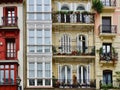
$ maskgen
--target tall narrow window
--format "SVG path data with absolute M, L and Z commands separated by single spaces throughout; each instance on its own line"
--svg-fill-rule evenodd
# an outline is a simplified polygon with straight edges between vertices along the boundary
M 9 26 L 17 25 L 17 7 L 4 7 L 3 10 L 4 8 L 3 12 L 4 10 L 4 14 L 3 21 L 4 25 L 11 25 Z
M 65 34 L 65 36 L 64 34 L 61 38 L 61 48 L 60 48 L 62 53 L 69 53 L 71 50 L 70 41 L 70 37 L 69 36 Z
M 77 50 L 83 53 L 85 53 L 86 49 L 85 38 L 85 36 L 81 35 L 80 34 L 77 38 Z
M 6 58 L 9 59 L 15 59 L 16 57 L 16 48 L 15 39 L 14 38 L 12 39 L 6 39 L 6 52 L 7 50 L 6 54 Z

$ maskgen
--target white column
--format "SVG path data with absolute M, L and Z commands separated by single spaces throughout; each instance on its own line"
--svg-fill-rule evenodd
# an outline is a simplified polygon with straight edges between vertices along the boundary
M 73 74 L 72 76 L 73 67 L 72 64 L 70 70 L 71 76 L 70 80 L 71 78 L 71 85 L 73 82 L 72 83 L 72 78 Z
M 43 62 L 43 77 L 45 77 L 45 62 Z M 43 86 L 45 86 L 45 79 L 43 79 Z
M 81 66 L 81 83 L 83 83 L 83 66 Z

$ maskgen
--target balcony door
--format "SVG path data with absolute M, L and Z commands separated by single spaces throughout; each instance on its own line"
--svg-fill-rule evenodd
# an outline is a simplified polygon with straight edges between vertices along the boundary
M 103 43 L 103 54 L 105 58 L 106 56 L 106 60 L 111 60 L 111 43 Z
M 77 50 L 81 52 L 81 53 L 85 53 L 86 46 L 85 41 L 85 36 L 81 35 L 78 35 L 77 38 Z
M 102 33 L 111 33 L 111 17 L 102 17 Z
M 110 70 L 104 70 L 103 73 L 103 83 L 109 85 L 107 84 L 112 84 L 112 71 Z
M 11 39 L 6 39 L 6 58 L 9 59 L 15 59 L 16 57 L 16 48 L 15 39 L 13 38 Z
M 61 72 L 61 76 L 62 80 L 60 80 L 64 83 L 69 84 L 71 83 L 71 68 L 68 66 L 66 65 L 62 67 Z
M 9 26 L 13 25 L 17 25 L 16 24 L 17 16 L 16 18 L 17 14 L 17 13 L 16 9 L 17 11 L 16 7 L 4 7 L 4 13 L 3 20 L 5 25 L 11 25 Z

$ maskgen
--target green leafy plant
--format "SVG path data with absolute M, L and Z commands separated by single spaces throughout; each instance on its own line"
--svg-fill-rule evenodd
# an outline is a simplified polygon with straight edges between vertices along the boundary
M 103 7 L 103 3 L 99 0 L 92 0 L 92 9 L 93 9 L 98 13 L 102 13 Z

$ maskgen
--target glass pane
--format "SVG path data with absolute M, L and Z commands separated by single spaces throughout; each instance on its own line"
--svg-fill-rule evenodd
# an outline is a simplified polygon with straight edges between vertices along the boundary
M 28 20 L 34 20 L 34 14 L 28 14 Z
M 46 70 L 45 73 L 45 77 L 50 77 L 50 70 Z
M 36 0 L 37 4 L 42 4 L 42 0 Z M 34 1 L 35 0 L 33 0 L 33 1 Z
M 43 77 L 42 73 L 43 74 L 42 70 L 37 70 L 37 77 L 43 78 L 41 77 Z
M 34 44 L 34 40 L 35 42 L 34 38 L 35 39 L 34 37 L 30 37 L 29 40 L 29 44 Z
M 29 52 L 35 52 L 35 47 L 33 46 L 29 46 Z
M 37 29 L 37 37 L 42 37 L 42 29 Z
M 37 70 L 42 70 L 42 63 L 37 63 Z
M 35 77 L 35 71 L 33 70 L 29 70 L 29 77 Z
M 44 20 L 51 20 L 51 15 L 49 14 L 44 14 Z
M 46 12 L 50 12 L 50 7 L 51 6 L 47 5 L 45 6 L 44 7 L 44 11 Z
M 45 30 L 45 37 L 50 37 L 50 30 L 48 29 L 49 30 Z
M 50 4 L 50 0 L 44 0 L 44 4 Z
M 34 86 L 35 84 L 35 80 L 33 79 L 29 79 L 29 84 L 30 86 Z
M 45 63 L 45 70 L 50 70 L 50 63 Z
M 49 79 L 45 79 L 45 85 L 51 85 L 51 80 Z
M 0 85 L 3 84 L 4 80 L 4 71 L 2 70 L 0 70 Z
M 50 38 L 45 38 L 45 43 L 46 45 L 50 45 Z
M 0 65 L 0 68 L 3 69 L 4 67 L 4 65 Z
M 44 52 L 42 50 L 42 46 L 37 46 L 37 52 L 42 52 L 40 53 Z
M 10 74 L 11 78 L 10 77 L 11 84 L 14 84 L 14 70 L 11 70 Z
M 9 65 L 5 65 L 6 70 L 8 67 L 9 69 Z
M 50 52 L 50 47 L 48 46 L 45 47 L 45 52 Z
M 36 19 L 38 20 L 42 20 L 42 14 L 36 14 Z
M 43 6 L 39 5 L 37 7 L 37 12 L 42 12 L 42 7 Z
M 29 12 L 34 12 L 34 7 L 35 6 L 31 5 L 29 7 Z
M 29 65 L 29 70 L 34 70 L 35 66 L 34 62 L 30 62 Z
M 37 45 L 41 45 L 42 43 L 42 38 L 38 37 L 37 40 Z
M 10 68 L 14 68 L 14 65 L 10 65 Z
M 34 0 L 29 0 L 29 4 L 34 4 Z
M 42 79 L 38 79 L 37 81 L 37 85 L 43 85 L 43 80 Z
M 29 37 L 34 37 L 34 29 L 29 29 Z

